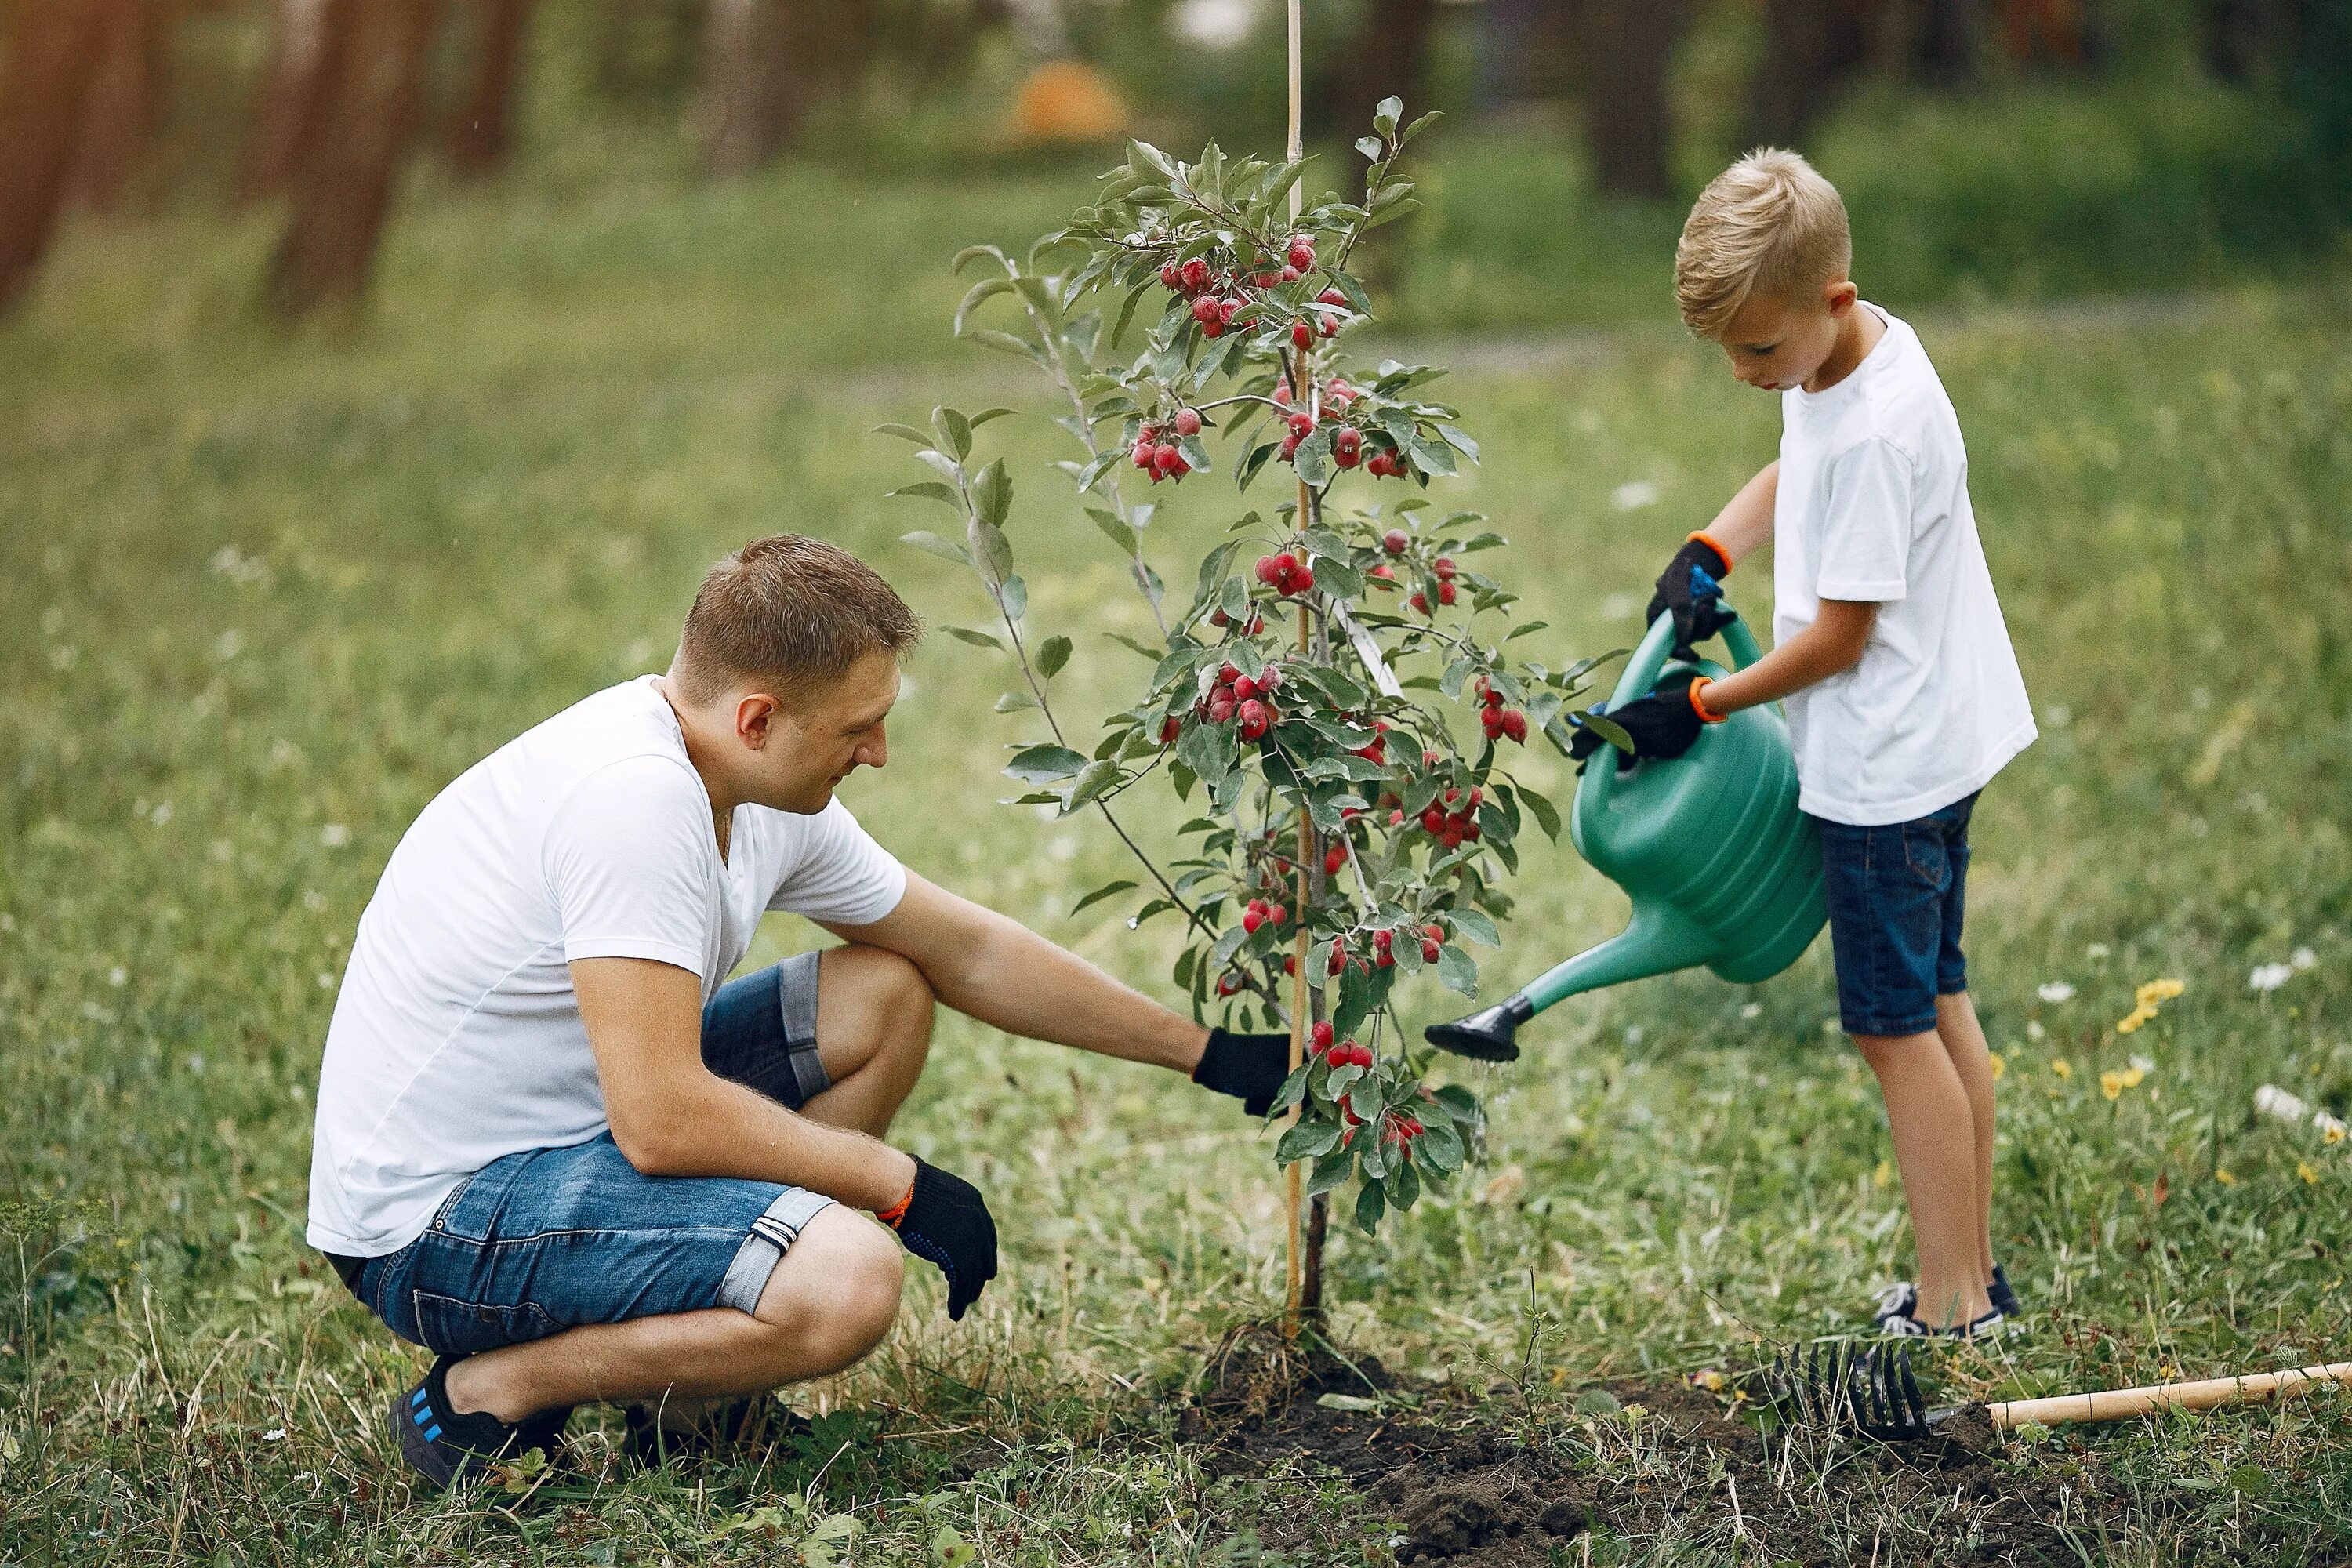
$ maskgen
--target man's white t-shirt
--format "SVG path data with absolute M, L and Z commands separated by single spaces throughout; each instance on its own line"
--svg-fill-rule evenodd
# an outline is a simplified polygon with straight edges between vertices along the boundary
M 399 843 L 361 921 L 326 1042 L 317 1106 L 308 1236 L 313 1247 L 362 1258 L 394 1252 L 424 1231 L 445 1197 L 466 1177 L 509 1152 L 583 1142 L 607 1127 L 601 1088 L 566 964 L 600 956 L 655 959 L 697 973 L 706 1003 L 745 952 L 762 912 L 773 909 L 853 925 L 879 921 L 901 900 L 907 874 L 835 799 L 813 816 L 742 805 L 733 812 L 727 859 L 719 858 L 709 797 L 689 761 L 674 711 L 648 676 L 597 693 L 518 737 L 462 774 L 428 805 Z
M 1858 367 L 1822 393 L 1785 392 L 1775 515 L 1774 636 L 1781 644 L 1814 622 L 1822 598 L 1877 604 L 1874 630 L 1856 665 L 1785 700 L 1804 812 L 1840 823 L 1873 826 L 1918 818 L 1976 792 L 2037 735 L 2028 698 L 1989 572 L 1968 495 L 1966 453 L 1955 409 L 1916 336 L 1907 324 L 1879 310 L 1886 330 Z

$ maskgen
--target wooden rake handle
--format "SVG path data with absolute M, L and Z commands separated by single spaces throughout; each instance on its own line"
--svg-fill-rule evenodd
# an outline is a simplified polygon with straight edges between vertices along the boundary
M 2014 1401 L 1990 1405 L 1989 1412 L 1996 1430 L 2008 1431 L 2027 1421 L 2045 1425 L 2111 1421 L 2134 1417 L 2173 1407 L 2200 1411 L 2230 1405 L 2263 1403 L 2320 1384 L 2352 1383 L 2352 1361 L 2293 1370 Z

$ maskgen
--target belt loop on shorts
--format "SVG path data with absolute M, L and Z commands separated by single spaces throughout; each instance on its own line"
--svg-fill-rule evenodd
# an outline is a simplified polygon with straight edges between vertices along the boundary
M 751 1224 L 750 1232 L 720 1282 L 715 1305 L 753 1313 L 771 1275 L 813 1217 L 835 1201 L 825 1195 L 797 1187 L 786 1187 Z

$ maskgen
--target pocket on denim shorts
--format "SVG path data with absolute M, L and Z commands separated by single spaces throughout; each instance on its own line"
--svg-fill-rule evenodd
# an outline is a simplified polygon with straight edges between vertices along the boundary
M 1931 816 L 1898 825 L 1895 829 L 1901 838 L 1906 867 L 1922 883 L 1930 888 L 1941 888 L 1950 873 L 1949 850 L 1937 817 Z
M 547 1336 L 562 1326 L 541 1307 L 529 1302 L 512 1306 L 471 1303 L 418 1289 L 411 1294 L 419 1342 L 438 1353 L 460 1355 L 477 1353 Z

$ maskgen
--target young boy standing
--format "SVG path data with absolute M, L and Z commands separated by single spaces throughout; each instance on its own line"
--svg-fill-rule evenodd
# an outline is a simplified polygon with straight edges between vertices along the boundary
M 1688 219 L 1675 258 L 1677 303 L 1689 328 L 1722 346 L 1739 382 L 1780 395 L 1785 426 L 1778 458 L 1743 488 L 1704 531 L 1692 535 L 1660 580 L 1650 615 L 1672 610 L 1684 642 L 1711 635 L 1725 618 L 1716 581 L 1767 540 L 1774 542 L 1775 649 L 1747 669 L 1717 679 L 1691 678 L 1614 713 L 1643 754 L 1675 755 L 1706 724 L 1740 709 L 1784 700 L 1805 810 L 1820 826 L 1843 1026 L 1878 1078 L 1917 1246 L 1918 1281 L 1886 1292 L 1878 1319 L 1893 1333 L 1985 1333 L 2018 1310 L 1989 1242 L 1996 1089 L 1986 1041 L 1969 999 L 1960 942 L 1970 814 L 1979 790 L 2037 734 L 1970 509 L 1964 444 L 1953 406 L 1913 329 L 1856 296 L 1846 212 L 1836 190 L 1795 153 L 1766 149 L 1739 160 L 1704 191 Z

